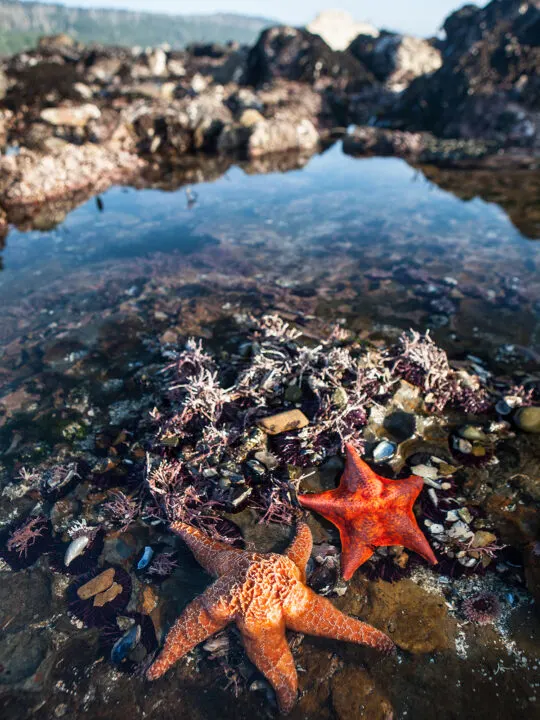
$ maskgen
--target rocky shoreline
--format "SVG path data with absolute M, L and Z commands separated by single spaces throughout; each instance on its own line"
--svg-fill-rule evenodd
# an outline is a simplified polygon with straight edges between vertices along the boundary
M 205 157 L 235 161 L 255 161 L 265 156 L 293 153 L 313 154 L 343 135 L 345 151 L 355 155 L 385 154 L 441 166 L 490 163 L 492 168 L 515 166 L 538 167 L 538 68 L 540 12 L 537 3 L 495 0 L 482 10 L 462 9 L 446 19 L 446 41 L 429 41 L 382 32 L 378 37 L 359 35 L 346 50 L 333 50 L 322 38 L 299 28 L 277 27 L 264 31 L 254 47 L 195 45 L 184 51 L 79 45 L 66 36 L 43 38 L 35 50 L 19 54 L 0 62 L 0 197 L 0 230 L 21 216 L 21 208 L 35 208 L 49 202 L 98 193 L 113 184 L 134 184 Z

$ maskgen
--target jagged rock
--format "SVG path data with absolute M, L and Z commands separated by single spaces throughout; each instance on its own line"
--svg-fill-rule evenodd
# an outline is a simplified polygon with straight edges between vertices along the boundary
M 24 149 L 16 156 L 0 157 L 0 194 L 9 217 L 10 208 L 15 206 L 41 203 L 52 199 L 64 197 L 79 191 L 91 188 L 101 191 L 113 184 L 134 177 L 144 166 L 144 162 L 136 156 L 110 145 L 87 144 L 78 146 L 60 142 L 54 153 L 44 156 L 38 153 Z
M 441 52 L 427 40 L 421 38 L 385 32 L 375 38 L 366 34 L 360 35 L 350 44 L 350 52 L 367 67 L 379 81 L 384 82 L 388 88 L 394 91 L 400 91 L 404 89 L 417 77 L 434 71 L 442 66 Z
M 411 84 L 394 110 L 386 118 L 411 130 L 429 130 L 442 137 L 482 138 L 506 145 L 537 147 L 540 143 L 538 127 L 538 109 L 540 105 L 540 77 L 537 70 L 540 65 L 540 8 L 537 2 L 518 0 L 494 0 L 483 9 L 468 5 L 452 14 L 444 24 L 447 37 L 443 47 L 443 66 L 431 75 L 418 78 Z
M 311 83 L 328 83 L 333 81 L 342 87 L 353 81 L 357 86 L 368 85 L 374 81 L 373 77 L 350 52 L 337 52 L 331 49 L 322 38 L 307 31 L 286 26 L 280 26 L 265 30 L 249 53 L 247 60 L 246 82 L 251 85 L 260 86 L 278 78 Z
M 325 10 L 317 15 L 317 17 L 306 28 L 309 32 L 320 36 L 328 45 L 332 50 L 345 50 L 349 45 L 353 39 L 359 35 L 363 35 L 375 37 L 379 36 L 379 31 L 373 26 L 365 22 L 356 22 L 352 16 L 348 13 L 340 10 Z
M 40 118 L 48 123 L 56 126 L 83 127 L 92 119 L 99 119 L 101 115 L 99 108 L 95 105 L 89 103 L 79 106 L 67 106 L 63 107 L 47 108 L 41 111 Z

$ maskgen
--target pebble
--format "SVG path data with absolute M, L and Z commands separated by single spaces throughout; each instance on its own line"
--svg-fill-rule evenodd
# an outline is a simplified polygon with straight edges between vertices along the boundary
M 268 434 L 273 436 L 282 433 L 303 428 L 309 425 L 309 421 L 305 415 L 298 409 L 283 412 L 263 419 L 258 422 L 259 426 Z
M 101 573 L 97 576 L 83 585 L 77 590 L 77 594 L 80 599 L 86 600 L 110 588 L 114 581 L 115 569 L 113 568 L 109 568 Z
M 471 548 L 480 548 L 485 547 L 494 543 L 497 541 L 497 536 L 490 532 L 481 530 L 474 533 L 474 537 L 471 544 Z
M 431 523 L 430 527 L 429 525 L 429 530 L 431 534 L 436 535 L 440 535 L 444 533 L 445 531 L 444 526 L 440 524 L 436 523 Z
M 517 426 L 522 430 L 532 433 L 540 433 L 540 406 L 523 407 L 517 412 L 514 420 Z
M 390 459 L 394 456 L 397 449 L 397 446 L 393 443 L 387 440 L 383 440 L 377 445 L 373 451 L 373 459 L 377 462 L 383 462 Z
M 458 521 L 449 528 L 447 532 L 449 537 L 460 540 L 465 540 L 471 538 L 473 534 L 469 527 L 466 523 L 462 521 Z
M 436 480 L 438 476 L 438 469 L 428 465 L 423 464 L 419 464 L 411 468 L 414 475 L 417 475 L 425 479 Z
M 459 516 L 465 523 L 469 524 L 473 521 L 473 517 L 468 508 L 464 507 L 465 508 L 461 508 L 457 511 Z
M 477 426 L 471 425 L 467 425 L 458 429 L 458 434 L 463 438 L 470 441 L 478 441 L 483 442 L 488 440 L 488 438 L 481 428 Z

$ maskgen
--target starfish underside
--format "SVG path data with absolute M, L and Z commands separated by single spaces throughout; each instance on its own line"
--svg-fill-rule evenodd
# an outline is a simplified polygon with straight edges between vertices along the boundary
M 236 623 L 248 656 L 274 687 L 281 712 L 288 713 L 296 702 L 298 681 L 294 661 L 284 633 L 287 628 L 298 632 L 364 644 L 389 652 L 394 646 L 392 641 L 382 632 L 354 618 L 345 615 L 305 585 L 306 567 L 312 548 L 311 532 L 305 523 L 298 523 L 295 539 L 283 555 L 273 553 L 263 554 L 243 551 L 211 539 L 199 530 L 181 522 L 171 524 L 171 529 L 182 537 L 205 570 L 218 579 L 187 606 L 167 636 L 163 649 L 148 671 L 147 676 L 151 681 L 160 677 L 179 659 L 198 644 L 230 623 Z
M 303 506 L 322 515 L 339 529 L 342 547 L 342 572 L 345 579 L 350 579 L 357 568 L 370 558 L 376 547 L 396 545 L 403 546 L 417 553 L 433 564 L 438 561 L 418 525 L 413 512 L 413 505 L 423 486 L 423 479 L 415 475 L 396 481 L 377 475 L 359 456 L 353 446 L 346 444 L 346 465 L 338 488 L 318 494 L 300 495 L 298 499 Z

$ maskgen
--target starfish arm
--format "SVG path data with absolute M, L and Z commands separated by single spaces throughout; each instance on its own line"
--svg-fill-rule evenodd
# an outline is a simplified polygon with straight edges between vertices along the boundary
M 368 645 L 386 652 L 391 652 L 395 647 L 393 642 L 386 634 L 367 624 L 344 614 L 332 605 L 330 601 L 316 594 L 306 587 L 307 596 L 302 604 L 304 609 L 300 611 L 293 608 L 286 610 L 285 617 L 287 627 L 298 632 L 345 641 Z
M 285 556 L 292 560 L 301 572 L 302 576 L 302 581 L 305 582 L 306 576 L 306 567 L 312 551 L 313 543 L 311 531 L 306 523 L 302 522 L 297 525 L 295 538 L 285 552 Z
M 280 711 L 284 714 L 288 714 L 296 702 L 298 683 L 297 674 L 292 655 L 286 639 L 284 626 L 280 627 L 268 628 L 258 632 L 256 636 L 242 633 L 242 639 L 247 654 L 251 660 L 271 684 L 275 691 Z
M 215 601 L 221 590 L 218 586 L 219 580 L 188 605 L 167 635 L 164 646 L 155 662 L 151 665 L 147 672 L 147 679 L 154 680 L 161 676 L 178 660 L 198 644 L 225 627 L 232 619 L 222 612 L 214 613 L 208 609 Z
M 340 488 L 342 487 L 351 493 L 361 490 L 365 498 L 374 498 L 380 496 L 382 488 L 382 484 L 380 479 L 367 463 L 362 459 L 353 445 L 347 442 L 345 446 L 346 454 L 346 460 L 345 469 L 340 482 Z
M 340 531 L 342 545 L 341 568 L 342 575 L 345 580 L 350 580 L 356 570 L 373 555 L 373 548 L 352 538 L 348 538 L 344 533 Z
M 389 523 L 389 527 L 381 539 L 381 544 L 388 545 L 400 545 L 418 554 L 431 564 L 437 564 L 438 561 L 429 543 L 418 525 L 413 513 L 411 512 L 401 517 L 398 522 Z
M 206 571 L 215 576 L 217 576 L 221 574 L 225 558 L 243 552 L 237 548 L 234 548 L 225 543 L 217 541 L 211 538 L 203 532 L 196 528 L 180 521 L 171 523 L 170 528 L 183 539 L 190 549 L 198 562 Z M 226 557 L 223 553 L 227 553 Z

